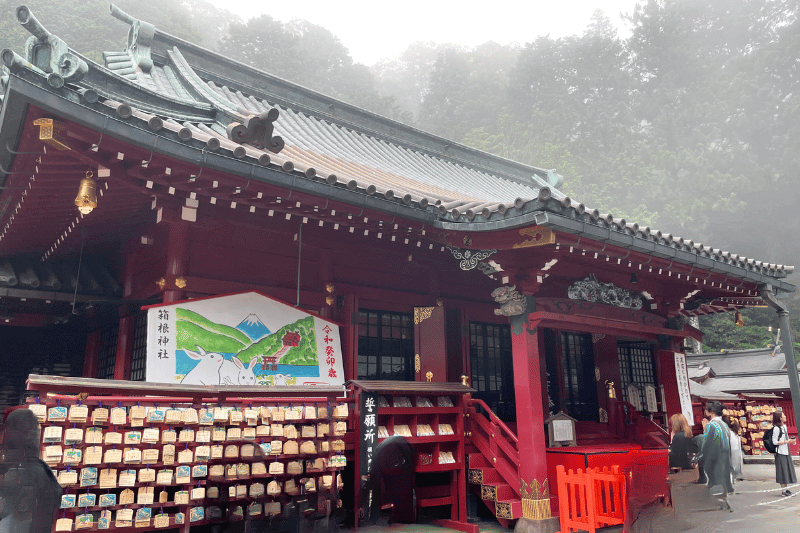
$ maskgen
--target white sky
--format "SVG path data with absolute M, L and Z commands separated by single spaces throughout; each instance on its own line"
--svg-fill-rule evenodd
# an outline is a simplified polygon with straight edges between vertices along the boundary
M 285 22 L 294 18 L 304 19 L 329 29 L 349 50 L 354 61 L 370 65 L 381 59 L 399 54 L 415 41 L 451 42 L 472 46 L 492 40 L 502 44 L 531 42 L 537 36 L 549 34 L 553 38 L 583 33 L 595 9 L 602 9 L 624 36 L 627 32 L 619 16 L 620 12 L 631 13 L 637 0 L 515 0 L 491 0 L 487 2 L 442 0 L 369 1 L 361 0 L 285 0 L 274 2 L 259 0 L 209 0 L 215 5 L 230 10 L 246 20 L 263 13 Z

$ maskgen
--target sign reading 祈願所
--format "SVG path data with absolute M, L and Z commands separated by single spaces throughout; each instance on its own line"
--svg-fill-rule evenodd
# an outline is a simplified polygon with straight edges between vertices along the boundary
M 344 385 L 344 378 L 338 325 L 256 292 L 243 293 L 148 307 L 146 381 L 199 385 L 267 386 L 286 385 Z
M 378 445 L 378 395 L 374 393 L 362 392 L 361 396 L 360 417 L 360 433 L 363 439 L 361 446 L 360 472 L 361 476 L 368 476 L 374 452 Z

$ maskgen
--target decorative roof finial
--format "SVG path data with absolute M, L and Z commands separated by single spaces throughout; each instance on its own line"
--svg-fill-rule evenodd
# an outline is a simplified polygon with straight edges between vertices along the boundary
M 121 10 L 112 3 L 110 6 L 110 13 L 115 18 L 130 25 L 125 51 L 130 55 L 133 60 L 133 65 L 145 72 L 150 72 L 154 65 L 151 56 L 151 48 L 155 34 L 155 26 L 134 18 Z
M 17 9 L 16 16 L 21 25 L 33 35 L 26 41 L 26 57 L 27 61 L 42 71 L 48 73 L 48 83 L 53 87 L 58 88 L 63 86 L 65 82 L 76 82 L 82 79 L 88 71 L 88 65 L 74 53 L 70 51 L 68 46 L 63 40 L 52 34 L 37 20 L 28 7 L 23 5 Z

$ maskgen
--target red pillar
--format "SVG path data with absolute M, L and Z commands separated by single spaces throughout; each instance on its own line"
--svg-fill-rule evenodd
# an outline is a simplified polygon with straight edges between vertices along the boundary
M 117 342 L 114 375 L 114 380 L 128 380 L 130 377 L 130 368 L 132 352 L 135 321 L 135 315 L 129 315 L 120 319 Z
M 516 399 L 518 444 L 520 460 L 519 470 L 520 478 L 527 483 L 537 480 L 541 485 L 547 478 L 546 441 L 544 428 L 545 414 L 543 402 L 542 383 L 539 350 L 539 334 L 536 328 L 529 329 L 527 322 L 520 327 L 512 327 L 512 348 L 514 379 Z M 555 480 L 551 480 L 551 491 L 555 488 Z
M 359 300 L 357 295 L 353 294 L 349 294 L 344 297 L 344 304 L 338 315 L 338 321 L 343 324 L 340 330 L 340 337 L 342 345 L 343 366 L 346 380 L 358 379 L 358 312 Z
M 83 377 L 89 378 L 93 378 L 97 377 L 97 365 L 101 339 L 100 330 L 96 330 L 88 333 L 83 372 Z
M 168 223 L 168 232 L 167 255 L 166 274 L 169 276 L 183 276 L 188 274 L 189 262 L 189 231 L 190 227 L 188 223 L 175 221 Z M 167 303 L 181 301 L 186 299 L 186 292 L 177 286 L 174 286 L 165 288 L 163 302 Z

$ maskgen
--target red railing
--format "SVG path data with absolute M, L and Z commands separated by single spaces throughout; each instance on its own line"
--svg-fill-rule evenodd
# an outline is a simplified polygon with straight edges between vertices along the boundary
M 471 441 L 481 453 L 498 472 L 502 478 L 514 491 L 518 496 L 520 491 L 518 466 L 520 462 L 517 446 L 518 438 L 503 421 L 498 418 L 491 410 L 486 403 L 479 399 L 469 398 L 465 402 L 468 416 L 467 427 Z M 484 410 L 487 416 L 478 412 L 478 407 Z
M 667 447 L 669 442 L 669 434 L 665 429 L 651 420 L 642 417 L 633 405 L 625 401 L 614 399 L 609 399 L 610 417 L 610 426 L 613 432 L 622 439 L 631 442 L 636 442 L 642 444 L 650 444 L 643 447 Z M 644 442 L 650 439 L 650 443 Z

